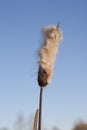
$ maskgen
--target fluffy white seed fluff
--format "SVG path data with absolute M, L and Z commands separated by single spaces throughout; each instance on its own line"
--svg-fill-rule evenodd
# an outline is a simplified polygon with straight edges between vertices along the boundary
M 53 26 L 46 27 L 42 29 L 43 41 L 42 47 L 39 52 L 40 59 L 39 64 L 46 72 L 48 76 L 47 82 L 50 83 L 52 78 L 54 66 L 55 61 L 57 53 L 59 48 L 60 42 L 62 39 L 62 34 L 60 29 L 53 25 Z

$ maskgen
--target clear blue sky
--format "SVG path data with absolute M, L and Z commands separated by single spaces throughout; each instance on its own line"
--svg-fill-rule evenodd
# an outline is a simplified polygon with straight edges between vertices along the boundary
M 56 63 L 55 65 L 54 76 L 50 85 L 44 90 L 43 99 L 43 123 L 46 128 L 50 129 L 55 125 L 64 130 L 70 130 L 73 126 L 76 120 L 80 118 L 87 121 L 87 0 L 42 0 L 44 1 L 36 0 L 38 1 L 30 0 L 0 0 L 0 127 L 4 126 L 11 127 L 19 112 L 22 111 L 26 117 L 27 117 L 33 113 L 34 114 L 37 107 L 38 107 L 39 93 L 39 88 L 37 82 L 38 60 L 38 50 L 41 44 L 41 31 L 42 27 L 49 25 L 57 24 L 58 20 L 60 20 L 62 30 L 64 39 L 60 47 L 59 53 L 57 57 Z

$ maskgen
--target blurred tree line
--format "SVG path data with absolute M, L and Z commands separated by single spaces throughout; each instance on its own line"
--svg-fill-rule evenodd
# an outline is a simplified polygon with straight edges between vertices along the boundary
M 33 115 L 31 116 L 30 117 L 27 123 L 26 122 L 24 118 L 23 113 L 20 113 L 17 118 L 15 122 L 13 130 L 33 130 L 34 116 Z M 87 130 L 87 123 L 83 121 L 79 121 L 75 123 L 72 129 L 73 130 Z M 60 129 L 56 126 L 55 126 L 50 130 L 62 130 Z M 0 130 L 10 130 L 6 127 L 2 127 L 4 128 L 0 128 Z M 43 128 L 42 130 L 49 130 L 47 128 Z
M 83 121 L 79 121 L 73 126 L 75 127 L 71 130 L 87 130 L 87 123 Z

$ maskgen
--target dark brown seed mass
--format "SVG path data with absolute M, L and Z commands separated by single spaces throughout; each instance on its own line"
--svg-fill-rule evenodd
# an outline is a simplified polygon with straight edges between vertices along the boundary
M 39 65 L 38 76 L 38 83 L 40 87 L 44 87 L 48 84 L 47 80 L 48 76 L 45 70 L 40 66 Z

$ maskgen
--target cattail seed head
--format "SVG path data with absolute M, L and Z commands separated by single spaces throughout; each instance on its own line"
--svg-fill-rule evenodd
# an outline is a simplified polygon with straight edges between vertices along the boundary
M 39 86 L 43 87 L 50 83 L 52 78 L 53 73 L 54 65 L 56 58 L 57 53 L 59 48 L 60 41 L 62 40 L 62 34 L 59 28 L 59 26 L 57 26 L 57 27 L 53 25 L 54 26 L 51 26 L 43 28 L 42 32 L 43 36 L 43 42 L 42 47 L 39 52 L 40 61 L 39 62 L 38 78 L 38 82 Z

